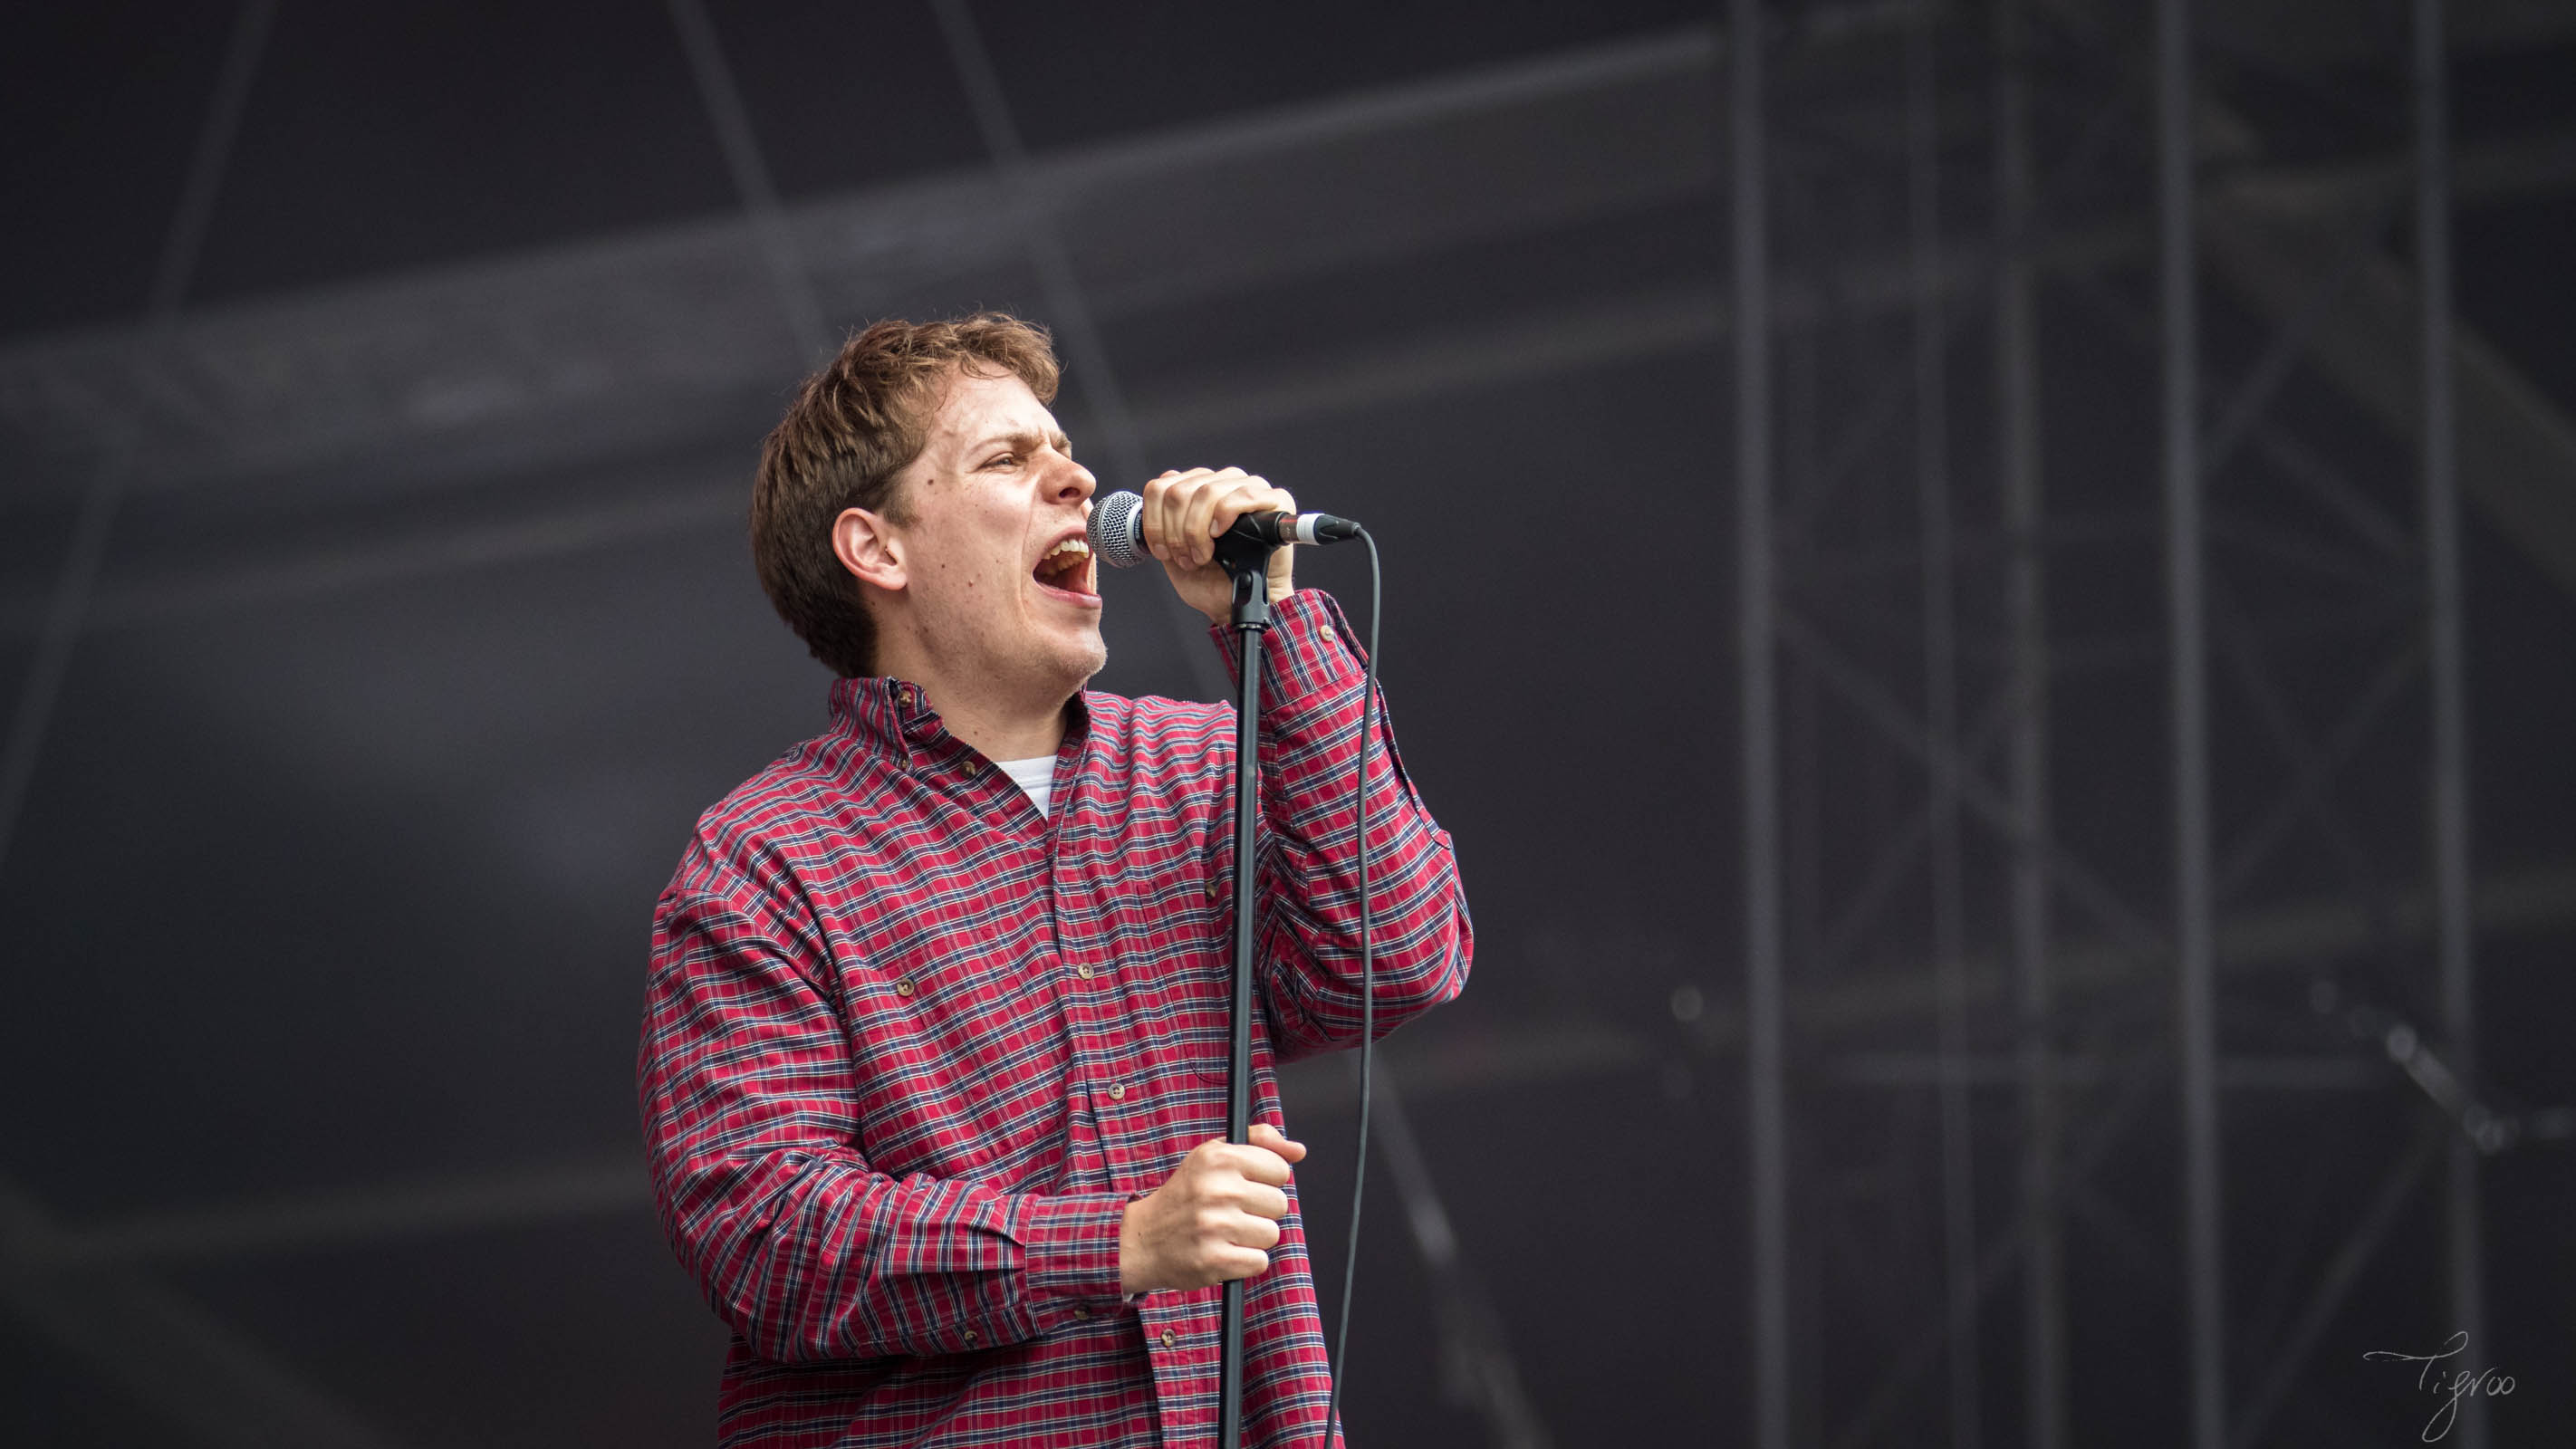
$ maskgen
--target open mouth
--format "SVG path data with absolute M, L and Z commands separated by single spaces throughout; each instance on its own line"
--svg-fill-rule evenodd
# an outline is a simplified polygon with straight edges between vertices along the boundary
M 1085 597 L 1096 597 L 1093 559 L 1086 541 L 1082 536 L 1076 535 L 1060 541 L 1039 560 L 1032 571 L 1033 578 L 1043 586 Z

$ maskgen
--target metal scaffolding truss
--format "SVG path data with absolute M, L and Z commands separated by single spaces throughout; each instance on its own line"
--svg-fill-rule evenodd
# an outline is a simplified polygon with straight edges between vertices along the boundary
M 2005 0 L 1971 14 L 1926 7 L 1880 83 L 1907 98 L 1901 127 L 1838 146 L 1844 180 L 1766 223 L 1763 180 L 1842 83 L 1796 55 L 1735 63 L 1738 314 L 1750 330 L 1767 251 L 1834 256 L 1901 229 L 1913 252 L 1908 310 L 1849 307 L 1801 332 L 1738 338 L 1746 944 L 1745 1016 L 1757 1332 L 1800 1349 L 1755 1357 L 1754 1442 L 1883 1443 L 1909 1423 L 1950 1444 L 2095 1442 L 2068 1404 L 2069 1353 L 2085 1311 L 2067 1289 L 2076 1242 L 2135 1259 L 2173 1308 L 2171 1361 L 2189 1389 L 2169 1432 L 2202 1448 L 2313 1441 L 2338 1427 L 2293 1393 L 2324 1329 L 2374 1260 L 2436 1265 L 2450 1321 L 2484 1340 L 2477 1164 L 2514 1134 L 2479 1098 L 2458 522 L 2467 451 L 2479 450 L 2487 489 L 2511 473 L 2513 384 L 2470 380 L 2495 362 L 2451 318 L 2448 235 L 2457 169 L 2446 133 L 2441 0 L 2417 0 L 2404 39 L 2415 162 L 2289 215 L 2302 186 L 2260 182 L 2259 132 L 2196 79 L 2188 7 L 2164 0 L 2143 28 L 2073 3 Z M 2228 1197 L 2220 1093 L 2263 1093 L 2278 1112 L 2412 1080 L 2415 1123 L 2371 1191 L 2345 1211 L 2326 1257 L 2229 1241 L 2266 1220 Z M 2151 447 L 2161 504 L 2148 509 L 2146 470 L 2111 487 L 2048 475 L 2041 294 L 2050 315 L 2110 341 L 2107 365 L 2161 399 Z M 2342 895 L 2357 932 L 2304 958 L 2305 992 L 2221 987 L 2235 913 L 2298 882 Z M 2107 173 L 2152 190 L 2153 246 L 2082 272 L 2048 265 L 2046 241 L 2097 202 Z M 2167 715 L 2168 759 L 2064 767 L 2063 717 L 2113 696 Z M 2090 70 L 2100 96 L 2096 124 L 2035 136 L 2031 76 L 2041 46 L 2056 70 Z M 2322 410 L 2414 446 L 2411 466 L 2358 469 L 2315 436 Z M 2101 638 L 2103 543 L 2162 560 L 2161 578 L 2129 580 L 2130 619 Z M 2164 797 L 2166 861 L 2108 849 L 2103 809 L 2129 810 Z M 2412 770 L 2391 779 L 2354 770 L 2411 711 L 2428 724 Z M 2094 1179 L 2140 1161 L 2170 1163 L 2171 1206 L 2113 1198 Z M 1782 1001 L 1886 1001 L 1862 983 L 1912 976 L 1908 1011 L 1835 1019 Z M 2439 1176 L 2441 1248 L 2394 1253 L 2413 1194 Z M 2374 837 L 2354 803 L 2395 793 L 2424 829 Z M 2564 485 L 2494 499 L 2499 522 L 2563 508 Z M 1985 212 L 1968 281 L 1947 218 Z M 2244 1261 L 2286 1264 L 2258 1294 L 2227 1278 Z M 2115 963 L 2116 992 L 2083 986 L 2078 956 Z M 1938 1224 L 1853 1221 L 1931 1202 Z M 2412 218 L 2411 266 L 2389 260 L 2392 223 Z M 2204 262 L 2233 296 L 2213 326 Z M 1848 1375 L 1875 1386 L 1825 1403 L 1820 1386 Z M 2462 1443 L 2485 1443 L 2483 1415 L 2462 1404 Z M 1873 840 L 1860 858 L 1829 857 L 1822 840 Z M 2266 786 L 2219 801 L 2217 778 Z

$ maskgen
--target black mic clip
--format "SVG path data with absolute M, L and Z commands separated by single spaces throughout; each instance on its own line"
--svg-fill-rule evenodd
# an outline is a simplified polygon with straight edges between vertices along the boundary
M 1214 544 L 1214 557 L 1236 581 L 1238 597 L 1242 592 L 1242 582 L 1246 576 L 1259 580 L 1265 579 L 1270 558 L 1284 544 L 1264 539 L 1238 526 L 1217 537 Z
M 1219 540 L 1218 559 L 1226 565 L 1232 585 L 1231 627 L 1238 630 L 1264 631 L 1269 626 L 1270 614 L 1266 561 L 1270 549 L 1261 549 L 1259 560 L 1246 564 L 1236 557 L 1242 550 L 1230 551 L 1228 545 L 1234 542 L 1231 538 Z
M 1359 536 L 1358 524 L 1330 514 L 1267 512 L 1242 516 L 1216 540 L 1216 557 L 1232 574 L 1245 570 L 1265 571 L 1271 554 L 1281 547 L 1299 543 L 1311 545 L 1337 542 Z

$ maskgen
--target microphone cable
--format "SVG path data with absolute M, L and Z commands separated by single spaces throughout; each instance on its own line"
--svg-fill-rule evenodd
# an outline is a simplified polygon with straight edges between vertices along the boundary
M 1338 1435 L 1338 1406 L 1348 1362 L 1347 1347 L 1368 1153 L 1374 1038 L 1374 966 L 1373 913 L 1370 886 L 1371 846 L 1368 813 L 1371 749 L 1376 734 L 1382 583 L 1377 544 L 1365 527 L 1357 527 L 1355 535 L 1367 544 L 1371 570 L 1371 602 L 1363 690 L 1363 706 L 1354 789 L 1360 917 L 1360 983 L 1362 1038 L 1360 1058 L 1357 1143 L 1342 1288 L 1335 1341 L 1327 1366 L 1331 1380 L 1324 1449 L 1333 1449 Z

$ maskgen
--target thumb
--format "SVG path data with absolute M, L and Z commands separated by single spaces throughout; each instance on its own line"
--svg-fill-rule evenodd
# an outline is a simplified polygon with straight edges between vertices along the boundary
M 1308 1153 L 1303 1144 L 1289 1139 L 1277 1128 L 1267 1123 L 1255 1123 L 1250 1130 L 1252 1144 L 1270 1150 L 1292 1164 L 1301 1161 Z

